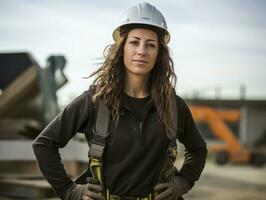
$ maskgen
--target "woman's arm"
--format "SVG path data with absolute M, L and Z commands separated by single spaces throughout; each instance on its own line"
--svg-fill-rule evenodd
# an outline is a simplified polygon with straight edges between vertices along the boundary
M 191 187 L 193 187 L 194 183 L 198 180 L 204 168 L 206 160 L 207 154 L 207 150 L 206 143 L 202 137 L 192 117 L 191 111 L 189 109 L 184 100 L 178 97 L 177 102 L 178 108 L 178 139 L 185 147 L 185 153 L 184 158 L 185 156 L 184 162 L 180 171 L 180 174 L 184 177 L 189 181 Z
M 90 112 L 92 111 L 93 105 L 91 101 L 89 92 L 87 91 L 78 97 L 70 104 L 57 116 L 47 126 L 35 140 L 32 146 L 40 169 L 59 197 L 63 199 L 66 193 L 70 191 L 74 193 L 77 187 L 77 186 L 67 175 L 63 165 L 61 161 L 61 157 L 58 150 L 59 148 L 63 148 L 74 135 L 86 126 L 89 121 Z

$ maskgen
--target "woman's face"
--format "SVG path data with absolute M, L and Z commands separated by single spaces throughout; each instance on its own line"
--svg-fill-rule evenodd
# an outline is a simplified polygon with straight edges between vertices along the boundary
M 155 64 L 158 53 L 159 45 L 157 33 L 151 30 L 142 28 L 135 28 L 137 29 L 132 29 L 128 34 L 124 47 L 124 55 L 123 59 L 124 59 L 125 70 L 127 75 L 135 75 L 144 76 L 149 74 L 153 68 Z

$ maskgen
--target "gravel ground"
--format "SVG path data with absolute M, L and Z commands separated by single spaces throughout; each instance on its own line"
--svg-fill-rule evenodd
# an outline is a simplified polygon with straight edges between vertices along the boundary
M 188 194 L 183 197 L 187 200 L 250 200 L 266 200 L 266 166 L 262 168 L 257 168 L 250 166 L 230 165 L 230 164 L 223 166 L 218 166 L 212 162 L 208 161 L 199 182 L 196 184 Z

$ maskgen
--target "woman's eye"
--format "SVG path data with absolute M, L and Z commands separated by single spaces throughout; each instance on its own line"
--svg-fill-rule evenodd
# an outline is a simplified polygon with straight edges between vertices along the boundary
M 149 43 L 148 42 L 147 47 L 151 48 L 155 48 L 155 44 L 151 43 Z
M 138 41 L 130 41 L 129 43 L 134 45 L 138 45 Z

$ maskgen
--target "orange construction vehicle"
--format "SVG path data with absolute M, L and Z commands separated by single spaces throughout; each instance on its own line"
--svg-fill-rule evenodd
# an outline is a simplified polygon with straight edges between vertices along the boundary
M 242 145 L 231 129 L 228 126 L 225 121 L 238 122 L 240 118 L 240 110 L 235 110 L 217 111 L 216 109 L 206 106 L 189 106 L 192 113 L 193 117 L 196 122 L 200 122 L 208 124 L 213 134 L 224 143 L 222 144 L 217 144 L 209 147 L 209 152 L 215 154 L 215 160 L 217 164 L 224 164 L 230 161 L 240 163 L 250 163 L 256 166 L 261 166 L 264 164 L 265 160 L 264 156 L 253 152 Z

